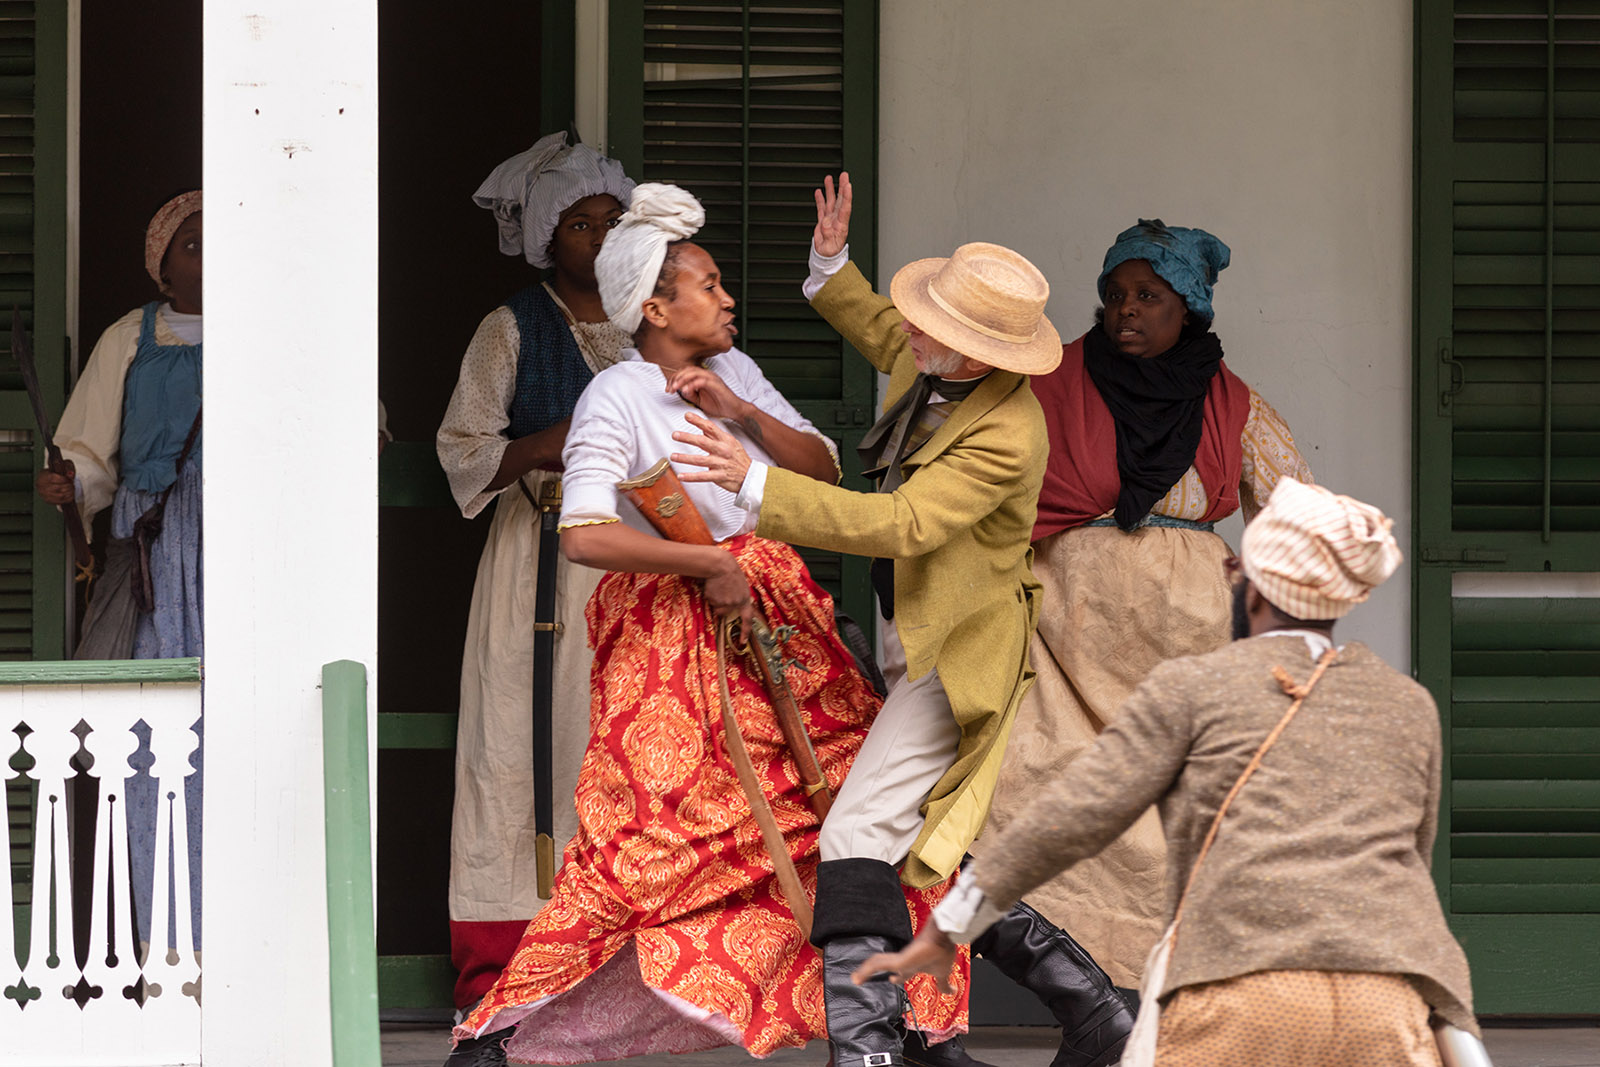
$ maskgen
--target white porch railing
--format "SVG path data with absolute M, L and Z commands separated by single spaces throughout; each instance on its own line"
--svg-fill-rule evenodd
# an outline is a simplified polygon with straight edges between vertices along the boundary
M 200 1063 L 202 981 L 191 916 L 190 803 L 198 805 L 199 722 L 202 710 L 199 660 L 0 664 L 0 774 L 5 778 L 9 829 L 7 869 L 0 886 L 0 1009 L 0 1066 L 19 1067 L 187 1065 Z

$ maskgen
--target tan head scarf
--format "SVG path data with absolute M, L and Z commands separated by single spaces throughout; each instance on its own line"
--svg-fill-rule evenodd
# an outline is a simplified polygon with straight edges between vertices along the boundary
M 1369 597 L 1371 590 L 1388 578 L 1400 564 L 1403 556 L 1391 532 L 1392 521 L 1375 507 L 1325 489 L 1286 478 L 1278 483 L 1267 505 L 1245 529 L 1241 551 L 1242 572 L 1276 608 L 1299 620 L 1328 620 L 1340 618 Z
M 154 215 L 147 228 L 145 252 L 146 271 L 163 293 L 167 291 L 161 276 L 161 266 L 176 231 L 187 218 L 202 210 L 202 191 L 194 190 L 175 197 L 162 206 Z

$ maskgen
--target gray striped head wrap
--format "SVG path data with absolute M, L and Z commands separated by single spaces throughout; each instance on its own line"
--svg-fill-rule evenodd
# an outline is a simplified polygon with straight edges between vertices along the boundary
M 507 255 L 520 255 L 537 268 L 550 268 L 549 246 L 561 213 L 578 201 L 592 195 L 611 194 L 627 209 L 635 183 L 625 175 L 621 164 L 582 144 L 567 146 L 565 132 L 546 135 L 529 148 L 496 167 L 473 196 L 474 203 L 493 212 L 498 225 L 500 251 Z

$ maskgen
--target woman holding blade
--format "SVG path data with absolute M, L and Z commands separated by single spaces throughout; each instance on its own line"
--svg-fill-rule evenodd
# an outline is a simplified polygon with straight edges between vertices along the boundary
M 688 240 L 705 220 L 700 203 L 675 186 L 642 184 L 596 260 L 596 272 L 606 311 L 636 342 L 619 363 L 597 375 L 576 406 L 564 453 L 563 551 L 574 560 L 608 571 L 587 608 L 593 651 L 591 737 L 577 785 L 578 832 L 567 850 L 551 901 L 532 923 L 502 977 L 455 1033 L 460 1043 L 450 1063 L 469 1063 L 488 1044 L 503 1045 L 511 1061 L 572 1063 L 737 1044 L 758 1056 L 824 1035 L 821 967 L 782 891 L 730 750 L 739 744 L 723 730 L 716 617 L 737 617 L 743 629 L 758 611 L 772 627 L 794 627 L 783 653 L 804 668 L 787 674 L 822 767 L 833 784 L 841 782 L 880 703 L 835 634 L 831 602 L 790 547 L 750 535 L 755 520 L 729 495 L 707 484 L 682 487 L 715 544 L 684 544 L 663 539 L 616 487 L 671 455 L 694 430 L 737 439 L 750 454 L 815 478 L 837 480 L 835 449 L 770 385 L 750 358 L 733 347 L 732 302 L 710 255 Z M 760 786 L 807 890 L 814 886 L 819 818 L 808 802 L 765 691 L 746 657 L 732 657 L 726 673 L 728 699 Z M 941 997 L 932 984 L 913 984 L 909 994 L 922 1027 L 943 1035 L 965 1026 L 965 996 Z M 944 892 L 942 886 L 907 896 L 918 925 Z
M 202 336 L 202 193 L 197 189 L 172 198 L 155 213 L 147 227 L 143 265 L 162 296 L 128 313 L 108 327 L 95 346 L 62 415 L 54 438 L 72 472 L 68 477 L 43 470 L 36 478 L 36 490 L 45 501 L 59 505 L 76 500 L 87 535 L 95 515 L 111 507 L 111 538 L 132 538 L 140 518 L 153 510 L 158 517 L 147 560 L 153 608 L 139 611 L 129 648 L 123 641 L 95 642 L 91 658 L 169 658 L 203 656 L 201 548 L 202 444 L 199 433 Z M 91 598 L 90 617 L 100 607 Z
M 194 189 L 167 200 L 148 222 L 144 252 L 145 270 L 162 295 L 111 324 L 97 342 L 64 410 L 54 438 L 71 471 L 67 477 L 44 469 L 36 478 L 36 492 L 50 504 L 76 501 L 87 535 L 95 515 L 110 508 L 108 557 L 124 546 L 134 572 L 119 589 L 113 565 L 93 587 L 78 658 L 97 659 L 202 657 L 203 648 L 201 387 L 202 381 L 202 192 Z M 156 856 L 157 821 L 161 803 L 152 777 L 130 776 L 125 789 L 133 920 L 143 956 L 150 948 L 154 879 L 166 871 L 166 858 Z M 191 757 L 196 770 L 185 783 L 192 939 L 197 955 L 201 949 L 201 751 Z M 149 610 L 140 605 L 133 589 L 148 577 Z M 138 549 L 136 533 L 149 528 L 147 556 Z

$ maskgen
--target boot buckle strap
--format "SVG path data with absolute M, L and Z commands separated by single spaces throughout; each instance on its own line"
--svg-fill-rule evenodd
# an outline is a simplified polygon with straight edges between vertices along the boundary
M 863 1055 L 863 1067 L 893 1067 L 893 1055 L 890 1053 L 873 1053 Z

